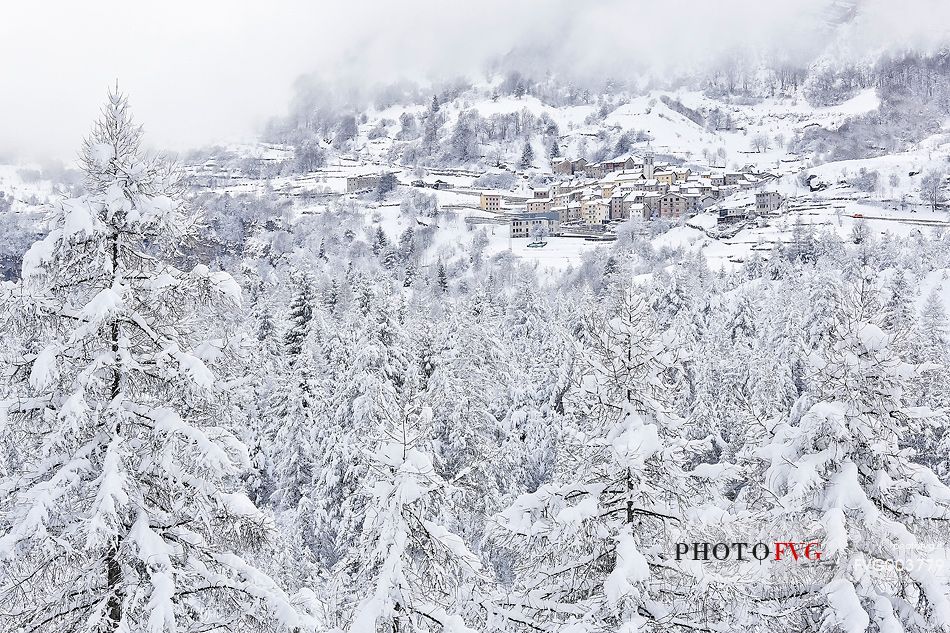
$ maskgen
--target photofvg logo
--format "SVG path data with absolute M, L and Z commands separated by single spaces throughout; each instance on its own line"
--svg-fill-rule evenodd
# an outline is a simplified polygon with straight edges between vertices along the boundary
M 753 544 L 745 542 L 725 543 L 696 542 L 690 543 L 679 542 L 675 544 L 676 560 L 714 561 L 747 561 L 754 560 L 763 561 L 769 559 L 777 561 L 806 562 L 815 562 L 821 560 L 822 554 L 819 542 L 777 542 L 770 543 L 759 542 Z

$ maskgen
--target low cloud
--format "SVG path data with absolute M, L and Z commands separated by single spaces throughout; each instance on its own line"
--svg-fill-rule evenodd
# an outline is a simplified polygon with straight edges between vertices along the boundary
M 0 118 L 0 154 L 71 159 L 97 112 L 108 86 L 117 80 L 130 97 L 138 119 L 145 123 L 149 143 L 177 150 L 209 143 L 251 138 L 268 118 L 287 109 L 296 76 L 313 71 L 329 80 L 353 84 L 385 82 L 401 78 L 420 80 L 481 72 L 488 61 L 508 56 L 509 62 L 578 77 L 683 74 L 701 73 L 733 56 L 751 59 L 763 56 L 804 64 L 831 45 L 837 59 L 858 60 L 878 52 L 913 47 L 929 51 L 949 41 L 950 6 L 937 0 L 919 0 L 899 4 L 877 0 L 856 3 L 825 0 L 767 3 L 744 0 L 647 2 L 610 0 L 582 3 L 565 0 L 485 0 L 475 3 L 451 3 L 422 0 L 341 3 L 287 0 L 270 3 L 211 0 L 196 3 L 174 0 L 147 6 L 115 0 L 86 3 L 41 1 L 8 5 L 0 32 Z

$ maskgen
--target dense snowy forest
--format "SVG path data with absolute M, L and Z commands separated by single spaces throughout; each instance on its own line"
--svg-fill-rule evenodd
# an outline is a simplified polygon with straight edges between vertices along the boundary
M 160 7 L 99 0 L 8 3 L 0 20 L 4 97 L 0 109 L 0 633 L 950 633 L 950 5 L 944 0 L 824 0 L 651 3 L 632 0 L 318 3 L 165 0 Z
M 950 234 L 878 235 L 859 222 L 846 240 L 830 231 L 796 230 L 794 239 L 731 270 L 711 270 L 702 254 L 654 245 L 644 223 L 628 222 L 614 243 L 553 278 L 507 252 L 488 255 L 477 230 L 464 238 L 462 257 L 444 261 L 423 257 L 444 210 L 424 193 L 403 196 L 398 212 L 410 226 L 396 239 L 368 228 L 353 201 L 332 202 L 324 213 L 295 216 L 277 203 L 188 195 L 173 165 L 144 152 L 125 97 L 114 92 L 81 150 L 82 184 L 49 207 L 41 238 L 24 254 L 20 277 L 0 285 L 0 328 L 4 334 L 0 428 L 0 630 L 13 632 L 212 631 L 518 631 L 950 631 L 950 468 L 948 431 L 950 323 L 938 292 L 919 297 L 918 287 L 950 268 Z M 770 558 L 735 555 L 735 544 L 815 544 L 821 556 Z M 702 544 L 732 544 L 729 557 L 698 555 Z M 215 209 L 241 216 L 241 240 Z

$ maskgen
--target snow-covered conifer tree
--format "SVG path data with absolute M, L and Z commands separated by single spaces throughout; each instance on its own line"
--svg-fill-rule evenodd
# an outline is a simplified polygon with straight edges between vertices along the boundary
M 896 271 L 887 289 L 883 310 L 882 328 L 894 337 L 894 342 L 904 344 L 909 332 L 914 329 L 917 320 L 913 308 L 913 295 L 906 273 L 902 271 Z
M 695 579 L 672 559 L 673 544 L 688 521 L 688 507 L 699 507 L 696 497 L 700 487 L 687 470 L 695 448 L 685 436 L 682 419 L 669 412 L 665 379 L 672 341 L 665 341 L 644 300 L 630 289 L 616 287 L 605 315 L 591 314 L 584 320 L 581 376 L 569 397 L 575 428 L 568 433 L 555 481 L 523 496 L 497 518 L 503 532 L 498 536 L 522 554 L 515 589 L 493 604 L 493 617 L 525 629 L 588 631 L 657 629 L 697 623 L 701 617 L 692 602 L 696 597 Z
M 369 499 L 357 547 L 352 550 L 345 564 L 355 570 L 355 576 L 348 589 L 356 594 L 357 603 L 345 629 L 350 633 L 376 633 L 380 631 L 444 631 L 448 633 L 466 633 L 471 631 L 462 616 L 475 616 L 473 585 L 480 575 L 480 562 L 459 537 L 444 526 L 444 521 L 453 515 L 448 502 L 449 485 L 435 472 L 428 435 L 432 412 L 427 406 L 420 409 L 411 368 L 410 373 L 404 376 L 397 405 L 385 411 L 368 455 L 370 467 Z
M 518 164 L 519 168 L 525 169 L 531 167 L 534 159 L 534 151 L 532 146 L 530 140 L 525 140 L 523 148 Z
M 294 510 L 301 497 L 309 492 L 313 477 L 314 439 L 320 411 L 318 397 L 313 385 L 315 360 L 310 337 L 314 319 L 315 299 L 309 279 L 301 279 L 293 296 L 288 327 L 284 334 L 284 357 L 282 383 L 276 388 L 270 413 L 272 444 L 269 448 L 274 474 L 274 485 L 271 499 L 275 507 L 282 510 Z
M 906 354 L 915 362 L 928 364 L 930 369 L 908 384 L 906 397 L 910 404 L 944 410 L 950 405 L 950 328 L 939 290 L 936 286 L 925 298 L 919 320 L 910 322 L 916 324 L 907 336 L 898 339 L 901 349 L 910 348 Z M 918 452 L 920 461 L 940 473 L 950 471 L 950 457 L 947 450 L 950 439 L 950 421 L 943 415 L 938 424 L 925 428 L 923 433 L 904 438 L 904 442 L 914 447 Z
M 360 491 L 367 479 L 369 466 L 363 448 L 377 430 L 379 422 L 396 404 L 407 361 L 405 335 L 395 316 L 395 306 L 387 303 L 372 308 L 367 317 L 363 317 L 358 306 L 346 319 L 341 327 L 321 345 L 322 365 L 326 369 L 319 390 L 326 397 L 325 410 L 319 425 L 313 429 L 314 478 L 310 501 L 314 507 L 314 539 L 317 558 L 328 567 L 334 566 L 354 548 L 365 515 L 366 501 Z M 354 571 L 341 562 L 340 575 L 347 577 Z
M 762 481 L 772 502 L 769 511 L 769 532 L 783 540 L 819 541 L 822 555 L 821 564 L 774 567 L 773 583 L 757 591 L 756 602 L 771 613 L 780 605 L 793 628 L 814 627 L 829 631 L 939 631 L 950 627 L 950 591 L 935 562 L 947 546 L 950 521 L 950 489 L 925 465 L 905 441 L 921 434 L 936 421 L 934 411 L 906 406 L 905 395 L 909 382 L 928 372 L 928 366 L 908 365 L 891 350 L 891 337 L 880 328 L 882 316 L 868 287 L 866 271 L 843 288 L 843 304 L 826 326 L 809 361 L 809 389 L 796 403 L 787 421 L 775 427 L 772 439 L 758 454 L 767 461 Z
M 296 279 L 296 289 L 289 309 L 288 326 L 284 333 L 284 350 L 293 360 L 303 352 L 303 343 L 310 329 L 310 322 L 313 318 L 314 298 L 311 282 L 308 278 Z
M 950 325 L 943 302 L 936 287 L 927 296 L 922 307 L 917 336 L 918 356 L 925 361 L 935 363 L 944 363 L 950 355 Z
M 247 449 L 228 431 L 230 412 L 221 378 L 240 343 L 219 326 L 226 311 L 234 311 L 240 300 L 239 287 L 229 275 L 197 264 L 188 272 L 174 266 L 176 246 L 186 243 L 197 218 L 183 207 L 170 168 L 140 152 L 141 129 L 133 124 L 125 97 L 114 91 L 82 149 L 86 195 L 59 203 L 51 209 L 49 234 L 26 254 L 17 310 L 20 326 L 32 345 L 14 373 L 14 398 L 3 440 L 21 446 L 19 463 L 7 464 L 0 485 L 0 628 L 6 631 L 83 632 L 270 630 L 310 627 L 280 588 L 251 562 L 249 551 L 268 537 L 269 521 L 237 487 L 242 470 L 248 466 Z

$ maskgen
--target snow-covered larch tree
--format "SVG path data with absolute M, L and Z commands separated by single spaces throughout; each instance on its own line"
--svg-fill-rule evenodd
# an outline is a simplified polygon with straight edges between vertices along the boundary
M 471 633 L 463 617 L 474 611 L 473 585 L 480 576 L 481 563 L 459 536 L 444 526 L 444 521 L 452 516 L 448 483 L 438 475 L 433 465 L 431 441 L 432 410 L 420 405 L 414 369 L 410 366 L 401 379 L 395 404 L 384 410 L 366 455 L 370 468 L 367 484 L 369 497 L 358 545 L 343 564 L 355 571 L 347 590 L 355 594 L 356 603 L 345 629 L 350 633 L 374 633 L 385 631 Z
M 585 319 L 581 344 L 582 371 L 569 399 L 568 416 L 573 416 L 575 427 L 562 442 L 562 459 L 554 483 L 542 485 L 536 492 L 523 495 L 497 518 L 502 530 L 498 536 L 522 554 L 514 589 L 493 603 L 493 619 L 524 630 L 619 631 L 664 630 L 693 626 L 702 628 L 717 616 L 696 610 L 697 583 L 689 570 L 676 565 L 673 545 L 689 521 L 687 507 L 694 506 L 702 484 L 690 476 L 689 461 L 696 449 L 684 432 L 682 419 L 670 412 L 665 370 L 672 362 L 672 342 L 665 339 L 644 299 L 630 289 L 613 286 L 605 314 L 593 313 Z
M 14 395 L 4 440 L 21 446 L 19 462 L 6 465 L 0 488 L 0 629 L 5 631 L 68 632 L 191 632 L 221 630 L 262 631 L 310 629 L 311 623 L 272 579 L 252 564 L 251 551 L 269 538 L 270 522 L 239 489 L 239 475 L 248 465 L 247 449 L 228 431 L 230 410 L 222 395 L 224 374 L 238 352 L 239 337 L 229 337 L 222 315 L 240 304 L 240 289 L 229 275 L 199 264 L 186 271 L 176 267 L 178 245 L 185 244 L 199 219 L 180 201 L 173 170 L 163 161 L 145 156 L 140 150 L 141 128 L 133 124 L 125 97 L 114 91 L 81 151 L 86 195 L 56 204 L 50 213 L 51 232 L 26 253 L 17 307 L 20 326 L 32 345 L 14 373 Z
M 436 349 L 424 358 L 431 374 L 426 381 L 424 398 L 433 411 L 433 426 L 430 432 L 436 451 L 434 457 L 438 473 L 448 480 L 458 482 L 467 491 L 466 500 L 456 517 L 462 522 L 472 515 L 476 515 L 475 525 L 460 526 L 458 531 L 481 530 L 484 526 L 483 517 L 500 509 L 498 504 L 500 479 L 495 470 L 500 467 L 500 447 L 506 436 L 499 420 L 499 404 L 507 394 L 501 391 L 507 387 L 501 346 L 479 319 L 463 313 L 444 316 L 449 327 L 441 328 L 434 339 Z
M 360 490 L 367 480 L 369 466 L 364 450 L 367 439 L 377 432 L 380 420 L 396 406 L 400 383 L 406 366 L 404 338 L 400 325 L 393 315 L 395 306 L 387 305 L 369 308 L 366 315 L 358 305 L 346 317 L 344 326 L 329 333 L 322 347 L 326 372 L 332 379 L 323 379 L 320 390 L 328 396 L 327 417 L 315 430 L 314 445 L 315 454 L 313 488 L 310 498 L 314 505 L 315 552 L 319 560 L 328 567 L 340 565 L 341 575 L 353 572 L 342 559 L 357 545 L 358 536 L 365 517 L 367 498 Z M 372 291 L 367 289 L 371 303 Z
M 909 383 L 934 367 L 908 364 L 890 349 L 893 337 L 880 327 L 887 314 L 876 309 L 866 272 L 842 288 L 842 305 L 829 320 L 808 363 L 808 390 L 799 398 L 786 422 L 775 427 L 771 441 L 758 452 L 765 461 L 763 484 L 772 499 L 768 528 L 773 536 L 821 543 L 821 563 L 775 567 L 774 586 L 761 588 L 756 601 L 773 614 L 778 607 L 789 614 L 793 628 L 816 626 L 823 631 L 941 631 L 950 629 L 950 589 L 939 571 L 950 532 L 950 488 L 933 473 L 907 444 L 936 423 L 937 412 L 907 405 L 905 398 Z

